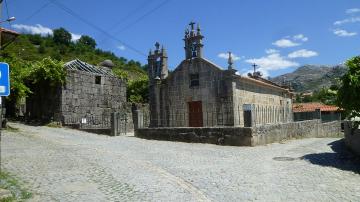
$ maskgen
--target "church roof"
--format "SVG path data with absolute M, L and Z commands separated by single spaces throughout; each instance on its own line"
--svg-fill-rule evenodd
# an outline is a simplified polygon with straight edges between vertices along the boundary
M 92 65 L 82 61 L 78 59 L 76 59 L 65 63 L 64 67 L 65 66 L 68 70 L 74 70 L 83 71 L 96 74 L 100 74 L 101 75 L 115 77 L 115 75 L 109 69 L 102 67 Z
M 310 103 L 294 103 L 293 106 L 293 112 L 312 112 L 316 110 L 316 109 L 320 109 L 320 111 L 328 111 L 326 112 L 335 111 L 342 111 L 339 107 L 330 105 L 326 105 L 318 102 L 312 102 Z

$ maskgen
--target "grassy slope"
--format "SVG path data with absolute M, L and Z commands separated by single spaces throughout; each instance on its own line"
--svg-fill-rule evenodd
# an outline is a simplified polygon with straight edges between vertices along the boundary
M 129 79 L 135 79 L 146 75 L 146 73 L 139 62 L 131 61 L 133 60 L 128 61 L 128 60 L 122 57 L 116 57 L 112 52 L 105 51 L 98 49 L 92 49 L 84 47 L 81 47 L 74 43 L 69 44 L 68 46 L 55 44 L 52 39 L 52 37 L 42 37 L 35 39 L 34 35 L 29 35 L 25 34 L 20 36 L 2 52 L 5 57 L 7 56 L 18 57 L 25 60 L 32 61 L 40 60 L 45 57 L 51 56 L 53 58 L 66 62 L 77 58 L 81 60 L 94 65 L 98 64 L 106 59 L 112 60 L 115 65 L 115 69 L 119 69 L 127 72 Z

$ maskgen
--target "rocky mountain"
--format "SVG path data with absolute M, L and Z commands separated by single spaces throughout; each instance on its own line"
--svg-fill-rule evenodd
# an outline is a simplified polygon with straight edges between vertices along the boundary
M 287 85 L 289 82 L 296 92 L 314 91 L 320 89 L 324 87 L 329 87 L 333 84 L 336 84 L 336 79 L 340 78 L 346 71 L 345 65 L 339 65 L 332 66 L 324 65 L 305 65 L 300 67 L 293 72 L 278 76 L 270 79 L 276 83 L 281 84 L 286 83 Z

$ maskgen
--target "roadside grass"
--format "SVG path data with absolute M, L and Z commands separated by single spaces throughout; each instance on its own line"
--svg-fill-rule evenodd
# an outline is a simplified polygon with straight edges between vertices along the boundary
M 6 128 L 2 128 L 5 130 L 11 132 L 18 132 L 21 130 L 18 128 L 12 127 L 8 125 L 7 124 Z
M 62 127 L 60 122 L 51 122 L 47 124 L 44 126 L 55 128 L 61 128 Z
M 32 194 L 25 189 L 21 187 L 21 186 L 20 182 L 9 174 L 10 173 L 5 172 L 1 171 L 3 172 L 0 172 L 0 188 L 6 189 L 10 191 L 12 195 L 12 197 L 10 197 L 0 200 L 0 202 L 7 202 L 20 201 L 24 201 L 27 199 L 31 198 Z

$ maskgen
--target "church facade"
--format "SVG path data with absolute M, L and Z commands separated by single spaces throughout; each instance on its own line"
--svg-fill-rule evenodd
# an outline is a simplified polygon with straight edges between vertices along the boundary
M 166 51 L 164 47 L 160 47 L 159 43 L 155 43 L 155 50 L 149 52 L 148 63 L 150 106 L 150 127 L 208 127 L 227 126 L 250 127 L 257 125 L 290 122 L 292 121 L 292 98 L 293 94 L 288 87 L 280 86 L 263 78 L 256 72 L 247 76 L 242 76 L 238 75 L 233 67 L 233 63 L 230 52 L 228 61 L 229 66 L 225 69 L 211 62 L 203 56 L 203 37 L 199 24 L 195 29 L 195 23 L 190 23 L 188 29 L 186 29 L 184 38 L 185 46 L 185 59 L 170 74 L 167 63 L 168 59 Z

